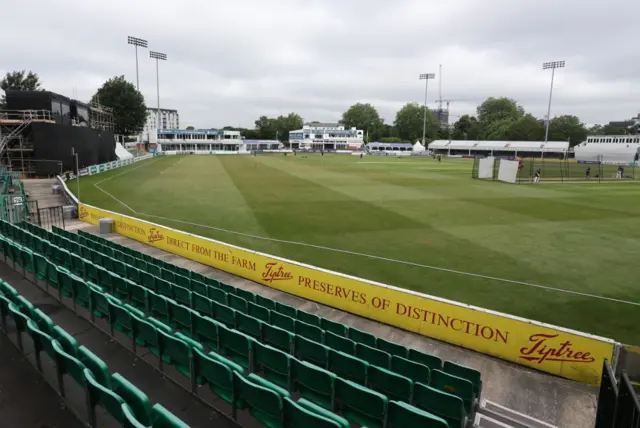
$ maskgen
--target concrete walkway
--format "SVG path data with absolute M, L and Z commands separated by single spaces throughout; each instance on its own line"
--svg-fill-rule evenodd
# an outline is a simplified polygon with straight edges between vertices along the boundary
M 105 236 L 111 240 L 118 243 L 230 284 L 338 322 L 370 333 L 405 346 L 434 354 L 442 358 L 471 367 L 480 371 L 483 377 L 483 397 L 504 406 L 562 428 L 582 428 L 594 425 L 597 402 L 597 388 L 549 375 L 501 360 L 431 339 L 306 300 L 186 259 L 116 234 Z M 73 228 L 93 233 L 98 233 L 97 228 L 91 225 L 74 223 Z

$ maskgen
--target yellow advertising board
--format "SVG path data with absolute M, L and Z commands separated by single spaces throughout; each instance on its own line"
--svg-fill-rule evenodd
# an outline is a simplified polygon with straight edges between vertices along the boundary
M 245 249 L 87 205 L 79 205 L 79 218 L 96 226 L 101 218 L 111 218 L 114 222 L 114 232 L 169 252 L 297 296 L 426 336 L 556 375 L 590 384 L 599 384 L 604 359 L 613 360 L 615 343 L 610 340 L 437 298 L 350 276 Z

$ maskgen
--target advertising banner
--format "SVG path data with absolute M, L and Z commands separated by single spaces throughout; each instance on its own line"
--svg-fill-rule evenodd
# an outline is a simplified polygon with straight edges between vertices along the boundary
M 599 384 L 604 359 L 613 360 L 615 341 L 434 297 L 338 273 L 238 247 L 83 204 L 79 208 L 79 219 L 97 226 L 100 218 L 113 218 L 115 232 L 141 242 L 279 290 L 313 301 L 443 341 L 556 375 L 590 384 Z

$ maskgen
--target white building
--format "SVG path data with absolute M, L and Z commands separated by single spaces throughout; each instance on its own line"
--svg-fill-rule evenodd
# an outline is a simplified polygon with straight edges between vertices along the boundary
M 354 127 L 346 130 L 345 127 L 336 123 L 328 123 L 312 122 L 304 125 L 302 129 L 291 131 L 289 133 L 289 141 L 292 148 L 318 150 L 359 150 L 362 146 L 364 142 L 363 130 L 358 130 Z
M 577 161 L 588 162 L 599 162 L 615 164 L 627 164 L 636 161 L 640 150 L 640 135 L 605 135 L 601 136 L 588 136 L 585 142 L 578 145 L 574 148 L 575 157 Z
M 545 143 L 544 141 L 495 141 L 473 140 L 435 140 L 428 145 L 429 150 L 437 153 L 449 155 L 476 156 L 499 156 L 546 157 L 550 156 L 557 157 L 566 157 L 569 151 L 569 142 L 563 141 L 549 141 Z
M 211 130 L 213 129 L 202 130 L 159 129 L 156 135 L 152 134 L 150 143 L 157 143 L 155 150 L 159 152 L 166 152 L 171 151 L 193 153 L 201 153 L 238 151 L 243 142 L 239 131 L 225 130 Z
M 160 129 L 179 129 L 180 127 L 178 110 L 160 108 Z M 143 140 L 150 141 L 150 137 L 158 128 L 158 108 L 147 108 L 147 119 L 143 131 Z

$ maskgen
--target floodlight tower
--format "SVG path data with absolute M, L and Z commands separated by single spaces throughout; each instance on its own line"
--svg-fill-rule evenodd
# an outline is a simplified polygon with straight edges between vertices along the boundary
M 425 138 L 426 134 L 427 112 L 427 101 L 428 85 L 428 81 L 435 78 L 435 73 L 424 73 L 419 75 L 419 80 L 425 80 L 425 92 L 424 109 L 423 128 L 422 145 L 426 147 L 426 142 Z
M 550 91 L 548 105 L 547 118 L 546 123 L 545 134 L 545 138 L 544 140 L 546 144 L 548 140 L 549 127 L 550 123 L 550 113 L 552 98 L 554 80 L 555 70 L 557 68 L 565 68 L 565 61 L 554 61 L 552 62 L 547 62 L 543 63 L 543 70 L 551 69 L 552 71 Z
M 156 61 L 157 86 L 157 108 L 158 126 L 158 130 L 162 129 L 161 128 L 160 115 L 159 80 L 159 70 L 158 61 L 160 60 L 167 61 L 167 54 L 151 51 L 150 52 L 150 58 L 155 59 Z
M 139 81 L 138 60 L 138 47 L 147 48 L 148 44 L 147 40 L 142 39 L 130 36 L 128 36 L 128 44 L 134 45 L 135 47 L 136 65 L 136 87 L 139 92 Z

